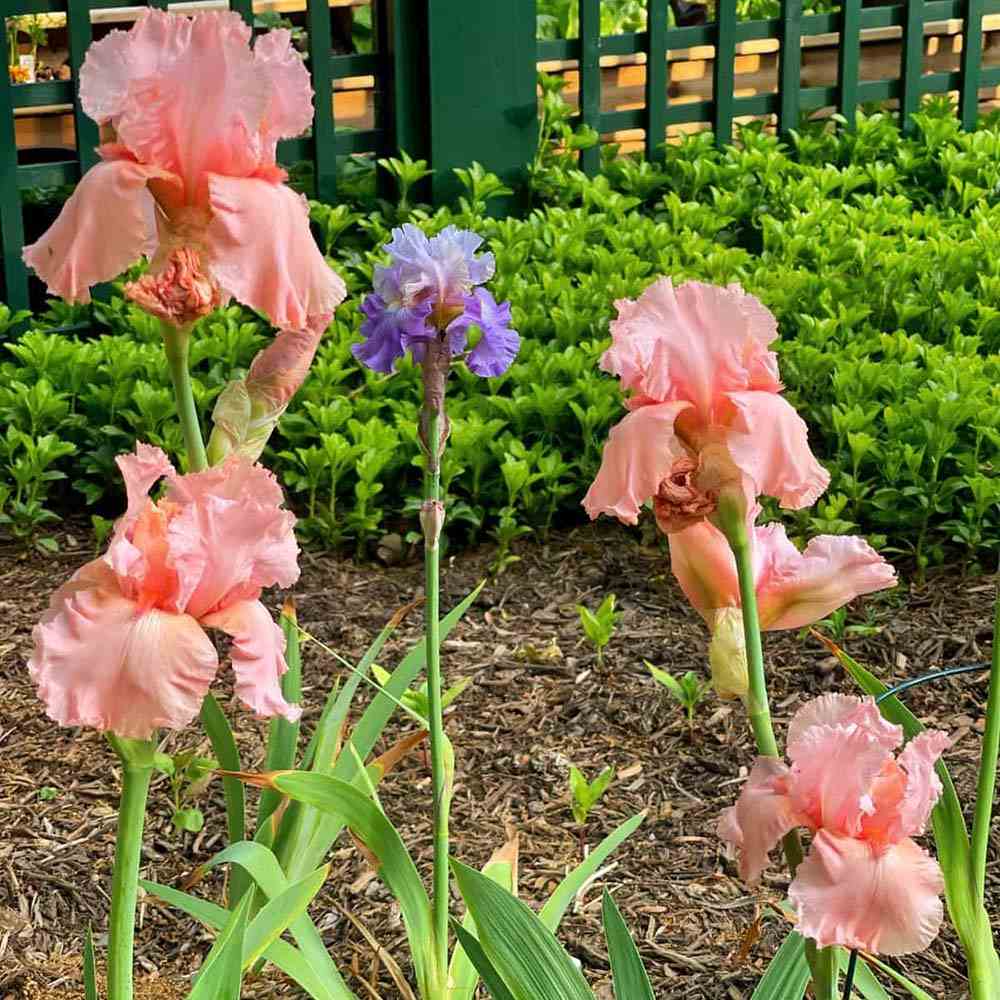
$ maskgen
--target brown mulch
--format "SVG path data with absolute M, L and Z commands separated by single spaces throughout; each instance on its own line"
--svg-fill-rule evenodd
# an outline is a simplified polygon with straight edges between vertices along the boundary
M 758 890 L 747 890 L 723 855 L 714 831 L 719 812 L 734 800 L 754 755 L 741 709 L 710 694 L 699 708 L 694 731 L 642 666 L 644 658 L 672 672 L 706 671 L 706 630 L 671 580 L 664 554 L 616 526 L 599 524 L 522 545 L 519 560 L 489 584 L 443 648 L 448 677 L 473 676 L 474 682 L 450 711 L 448 728 L 457 756 L 457 785 L 452 820 L 455 856 L 480 866 L 513 829 L 520 833 L 522 898 L 538 904 L 581 856 L 581 836 L 569 810 L 567 772 L 571 762 L 591 776 L 610 763 L 619 773 L 581 835 L 592 846 L 626 817 L 648 809 L 648 819 L 570 910 L 559 934 L 602 997 L 610 997 L 609 973 L 600 925 L 601 890 L 612 890 L 639 943 L 658 997 L 746 999 L 788 927 L 776 911 L 786 884 L 776 863 Z M 59 729 L 44 716 L 24 669 L 33 625 L 53 588 L 88 554 L 81 547 L 46 558 L 0 549 L 0 998 L 80 998 L 82 933 L 91 923 L 99 953 L 104 947 L 118 783 L 114 756 L 98 734 Z M 849 651 L 885 678 L 897 679 L 942 666 L 986 660 L 990 652 L 992 583 L 947 571 L 917 586 L 857 603 L 850 619 L 880 625 L 878 635 L 847 638 Z M 349 659 L 356 659 L 394 610 L 420 593 L 420 565 L 372 566 L 306 553 L 296 595 L 302 627 Z M 335 844 L 330 878 L 311 910 L 328 946 L 360 997 L 400 995 L 370 947 L 339 909 L 350 910 L 406 969 L 406 940 L 397 907 L 348 839 Z M 182 998 L 212 938 L 200 926 L 146 897 L 140 905 L 137 951 L 139 1000 Z M 177 833 L 170 824 L 169 784 L 160 777 L 151 795 L 143 865 L 145 878 L 175 885 L 225 844 L 221 791 L 216 782 L 199 802 L 208 820 L 199 835 Z M 910 692 L 909 705 L 927 721 L 958 736 L 948 756 L 964 803 L 972 802 L 986 675 L 972 675 Z M 814 640 L 777 632 L 766 639 L 778 732 L 803 700 L 828 690 L 851 690 L 851 684 Z M 379 797 L 425 873 L 431 853 L 429 775 L 423 754 L 416 750 L 386 779 Z M 936 999 L 966 996 L 962 953 L 948 928 L 927 953 L 902 960 L 901 967 Z M 624 616 L 600 666 L 581 634 L 575 604 L 595 605 L 614 592 Z M 316 720 L 325 694 L 344 670 L 314 642 L 304 646 L 306 728 Z M 451 607 L 486 575 L 494 552 L 484 548 L 445 560 L 443 607 Z M 261 765 L 266 727 L 234 702 L 227 680 L 216 690 L 236 729 L 246 769 Z M 244 996 L 265 998 L 301 995 L 278 972 L 268 970 L 245 984 Z M 420 633 L 420 614 L 413 613 L 378 659 L 390 668 Z M 166 741 L 169 750 L 209 746 L 194 725 Z M 999 840 L 995 827 L 990 869 L 995 890 L 987 909 L 996 914 Z M 212 878 L 195 890 L 218 900 L 222 883 Z M 409 729 L 402 722 L 385 735 L 384 746 Z

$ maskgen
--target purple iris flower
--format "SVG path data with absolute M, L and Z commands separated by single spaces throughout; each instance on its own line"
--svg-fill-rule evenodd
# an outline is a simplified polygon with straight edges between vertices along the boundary
M 366 317 L 360 329 L 366 340 L 351 347 L 356 359 L 374 371 L 391 373 L 396 360 L 401 357 L 411 341 L 423 339 L 429 328 L 426 323 L 434 303 L 429 299 L 406 304 L 400 286 L 400 270 L 398 266 L 376 267 L 373 278 L 374 291 L 364 299 L 361 308 Z
M 418 364 L 424 360 L 426 343 L 446 336 L 452 355 L 463 352 L 469 326 L 474 323 L 482 329 L 482 338 L 466 359 L 470 370 L 484 377 L 496 377 L 509 367 L 519 347 L 519 337 L 510 327 L 510 304 L 498 305 L 486 290 L 477 287 L 492 278 L 496 265 L 491 252 L 477 253 L 483 241 L 477 234 L 450 225 L 431 238 L 411 223 L 392 230 L 392 239 L 385 247 L 391 257 L 391 266 L 375 268 L 374 289 L 361 306 L 365 319 L 360 330 L 367 340 L 351 347 L 356 358 L 371 369 L 387 373 L 392 371 L 395 361 L 409 349 Z
M 472 372 L 483 377 L 498 377 L 510 367 L 520 347 L 520 337 L 511 327 L 511 306 L 509 302 L 498 304 L 489 291 L 483 288 L 478 288 L 464 298 L 465 311 L 448 326 L 449 342 L 453 353 L 459 353 L 464 347 L 467 337 L 468 327 L 472 324 L 479 326 L 482 332 L 481 338 L 466 359 L 467 366 Z
M 481 237 L 472 232 L 449 225 L 434 237 L 428 237 L 417 226 L 405 224 L 400 228 L 392 230 L 392 240 L 385 247 L 400 268 L 402 290 L 405 296 L 418 298 L 428 295 L 435 300 L 435 304 L 457 306 L 472 287 L 482 284 L 494 276 L 495 262 L 492 253 L 487 252 L 477 257 L 476 252 L 483 242 Z

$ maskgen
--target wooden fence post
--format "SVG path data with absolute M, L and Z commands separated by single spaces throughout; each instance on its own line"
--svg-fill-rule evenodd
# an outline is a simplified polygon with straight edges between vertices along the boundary
M 451 170 L 477 161 L 509 183 L 520 181 L 526 164 L 533 158 L 537 141 L 535 0 L 506 0 L 502 3 L 472 3 L 467 0 L 428 0 L 428 48 L 426 54 L 429 75 L 430 165 L 435 171 L 432 182 L 435 202 L 447 202 L 457 196 L 461 186 Z

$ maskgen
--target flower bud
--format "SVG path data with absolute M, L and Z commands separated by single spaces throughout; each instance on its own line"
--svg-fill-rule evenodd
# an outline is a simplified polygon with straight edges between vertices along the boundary
M 749 678 L 741 608 L 735 607 L 725 607 L 717 610 L 709 650 L 709 656 L 713 686 L 721 698 L 739 698 L 745 701 L 749 690 Z

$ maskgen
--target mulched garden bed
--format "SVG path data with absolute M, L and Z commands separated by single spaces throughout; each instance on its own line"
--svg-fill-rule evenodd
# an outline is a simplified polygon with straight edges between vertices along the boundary
M 786 928 L 772 906 L 783 898 L 785 883 L 776 864 L 759 891 L 748 891 L 724 857 L 714 831 L 718 814 L 735 799 L 754 754 L 740 706 L 708 696 L 690 733 L 680 710 L 647 674 L 644 658 L 672 672 L 706 671 L 707 632 L 673 583 L 664 552 L 614 525 L 601 523 L 522 545 L 521 559 L 488 585 L 445 646 L 445 672 L 476 679 L 450 712 L 447 726 L 457 754 L 457 787 L 452 822 L 456 857 L 480 866 L 513 829 L 520 832 L 522 897 L 538 903 L 581 856 L 581 834 L 569 810 L 567 772 L 570 761 L 590 775 L 612 763 L 620 774 L 591 816 L 582 840 L 592 846 L 619 822 L 645 808 L 649 818 L 567 916 L 560 934 L 602 996 L 612 996 L 600 925 L 600 888 L 612 889 L 641 946 L 658 997 L 747 999 Z M 33 625 L 53 588 L 90 554 L 80 545 L 48 558 L 0 549 L 0 998 L 81 998 L 81 933 L 92 922 L 99 951 L 104 942 L 118 784 L 113 754 L 98 734 L 60 729 L 45 717 L 24 669 Z M 887 679 L 989 658 L 993 583 L 950 571 L 863 604 L 882 628 L 878 636 L 847 639 L 849 651 Z M 356 658 L 394 610 L 421 592 L 422 571 L 418 561 L 388 567 L 305 553 L 295 594 L 303 627 L 348 658 Z M 334 848 L 331 876 L 311 912 L 358 995 L 396 998 L 399 992 L 343 909 L 358 918 L 397 959 L 405 959 L 405 937 L 398 910 L 348 839 Z M 136 950 L 142 973 L 138 1000 L 180 1000 L 211 938 L 199 925 L 147 898 L 141 904 Z M 151 794 L 143 875 L 175 885 L 222 846 L 223 814 L 218 783 L 201 800 L 207 824 L 197 836 L 172 829 L 166 779 L 159 778 Z M 984 673 L 912 691 L 908 703 L 928 722 L 951 730 L 958 738 L 947 756 L 964 802 L 971 803 L 986 686 Z M 817 642 L 786 632 L 767 637 L 774 711 L 780 731 L 801 701 L 825 691 L 853 688 Z M 385 780 L 381 801 L 426 873 L 431 855 L 429 772 L 418 750 Z M 951 1000 L 965 996 L 962 954 L 948 928 L 926 954 L 904 960 L 902 967 L 934 997 Z M 612 591 L 625 615 L 599 669 L 581 634 L 575 604 L 595 605 Z M 446 559 L 443 606 L 451 607 L 485 575 L 495 552 L 485 547 Z M 303 649 L 307 727 L 316 720 L 323 698 L 342 668 L 314 643 Z M 232 701 L 228 681 L 215 688 L 234 722 L 247 768 L 260 764 L 266 727 Z M 246 983 L 244 997 L 265 998 L 301 995 L 277 973 L 267 971 Z M 420 633 L 420 612 L 411 614 L 379 660 L 390 667 Z M 208 745 L 195 727 L 170 737 L 168 750 Z M 991 913 L 998 909 L 1000 838 L 993 831 Z M 198 890 L 217 899 L 222 885 L 212 876 Z M 402 724 L 385 735 L 392 740 L 409 727 Z

